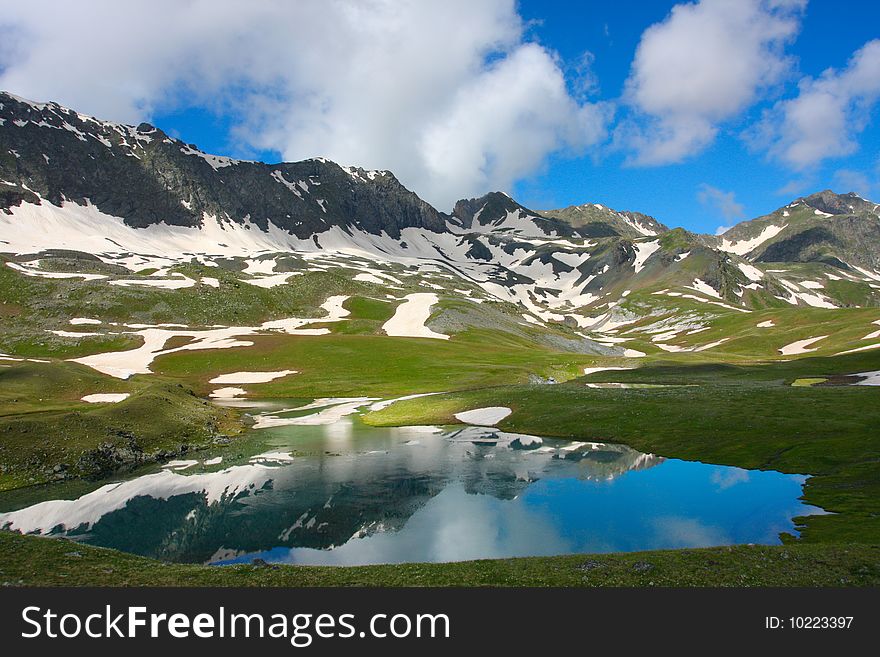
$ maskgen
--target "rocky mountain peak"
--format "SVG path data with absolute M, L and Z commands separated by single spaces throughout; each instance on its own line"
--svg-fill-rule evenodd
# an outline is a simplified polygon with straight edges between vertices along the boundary
M 838 194 L 829 189 L 808 196 L 799 198 L 796 202 L 801 202 L 821 212 L 833 215 L 847 215 L 868 212 L 876 213 L 877 205 L 861 197 L 853 192 Z
M 462 199 L 456 202 L 452 214 L 463 226 L 471 226 L 474 219 L 485 215 L 484 220 L 489 218 L 497 219 L 512 211 L 523 210 L 528 211 L 503 192 L 495 191 L 478 198 Z

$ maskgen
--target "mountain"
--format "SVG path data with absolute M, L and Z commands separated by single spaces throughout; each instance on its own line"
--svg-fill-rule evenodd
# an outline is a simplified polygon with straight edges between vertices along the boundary
M 823 309 L 880 306 L 880 218 L 877 205 L 852 194 L 820 193 L 798 199 L 770 214 L 737 225 L 718 237 L 669 228 L 648 215 L 590 203 L 554 210 L 531 210 L 500 191 L 456 203 L 451 215 L 438 211 L 402 185 L 392 173 L 339 165 L 321 158 L 289 163 L 267 164 L 209 155 L 149 124 L 131 126 L 94 119 L 53 103 L 37 103 L 0 93 L 0 248 L 8 268 L 25 277 L 104 282 L 118 298 L 122 289 L 147 287 L 180 290 L 221 283 L 211 272 L 226 272 L 234 283 L 268 290 L 330 271 L 340 276 L 339 293 L 352 294 L 352 284 L 375 296 L 377 285 L 398 302 L 403 292 L 433 290 L 439 300 L 430 320 L 432 330 L 450 334 L 484 327 L 569 351 L 620 356 L 715 347 L 690 342 L 721 316 L 790 307 Z M 141 319 L 155 318 L 169 303 L 163 299 Z
M 208 155 L 144 122 L 136 127 L 97 120 L 52 103 L 36 103 L 0 93 L 0 209 L 41 198 L 58 206 L 64 201 L 89 202 L 105 214 L 121 217 L 128 226 L 139 227 L 160 223 L 176 226 L 200 226 L 205 215 L 239 223 L 248 221 L 265 231 L 270 223 L 302 239 L 338 224 L 397 237 L 403 227 L 416 227 L 439 231 L 445 230 L 445 217 L 400 184 L 391 172 L 344 167 L 323 159 L 273 165 Z
M 810 262 L 823 263 L 846 270 L 861 272 L 880 269 L 880 216 L 878 204 L 863 199 L 854 193 L 838 195 L 828 189 L 819 193 L 800 198 L 770 214 L 734 226 L 722 235 L 718 247 L 723 250 L 746 256 L 751 260 L 768 263 L 791 262 Z
M 583 236 L 598 237 L 612 237 L 617 235 L 629 238 L 651 237 L 660 235 L 669 229 L 652 217 L 641 213 L 628 211 L 619 212 L 595 203 L 589 203 L 555 210 L 548 210 L 539 212 L 544 217 L 561 219 L 578 229 Z
M 503 192 L 492 192 L 480 198 L 459 200 L 454 207 L 449 228 L 455 232 L 487 234 L 493 233 L 519 237 L 562 237 L 571 238 L 586 237 L 570 225 L 557 219 L 544 217 L 540 213 L 524 207 Z

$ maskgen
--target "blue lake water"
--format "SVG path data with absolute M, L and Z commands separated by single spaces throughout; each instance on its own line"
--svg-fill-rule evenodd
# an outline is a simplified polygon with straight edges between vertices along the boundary
M 42 502 L 24 504 L 0 495 L 0 512 L 0 528 L 55 535 L 171 561 L 224 564 L 254 560 L 308 564 L 358 564 L 435 561 L 755 543 L 778 544 L 780 532 L 797 533 L 792 518 L 822 511 L 799 501 L 806 477 L 682 461 L 643 454 L 624 446 L 516 436 L 484 428 L 371 428 L 350 417 L 326 426 L 285 426 L 254 432 L 253 449 L 218 462 L 208 454 L 75 494 L 56 494 L 61 488 L 46 487 Z

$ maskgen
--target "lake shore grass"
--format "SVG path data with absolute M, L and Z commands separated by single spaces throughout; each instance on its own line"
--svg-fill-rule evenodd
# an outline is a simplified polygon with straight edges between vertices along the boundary
M 712 587 L 797 586 L 828 587 L 880 585 L 880 545 L 807 544 L 776 546 L 739 546 L 623 553 L 499 559 L 449 563 L 432 563 L 342 567 L 263 565 L 209 566 L 165 563 L 124 553 L 65 540 L 0 532 L 0 584 L 7 586 L 154 586 L 165 587 L 198 586 L 246 587 L 257 586 L 292 587 L 330 586 L 393 587 L 447 587 L 516 586 L 539 587 L 657 586 Z

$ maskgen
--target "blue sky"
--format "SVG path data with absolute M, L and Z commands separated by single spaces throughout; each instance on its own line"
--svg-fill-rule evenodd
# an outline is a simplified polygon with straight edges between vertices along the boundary
M 800 172 L 770 160 L 765 154 L 750 151 L 740 134 L 773 101 L 767 99 L 728 123 L 712 146 L 699 155 L 679 164 L 653 167 L 624 167 L 624 154 L 609 155 L 596 164 L 588 158 L 551 157 L 547 170 L 535 178 L 518 182 L 513 192 L 526 205 L 540 208 L 565 206 L 593 200 L 618 209 L 632 209 L 647 212 L 672 225 L 711 232 L 726 219 L 697 199 L 702 183 L 735 193 L 736 201 L 743 206 L 743 217 L 752 218 L 778 208 L 792 198 L 828 188 L 841 192 L 855 191 L 880 198 L 880 114 L 874 107 L 869 124 L 860 137 L 860 149 L 850 157 L 834 158 L 820 166 Z M 525 0 L 519 4 L 524 18 L 535 22 L 530 32 L 541 41 L 552 45 L 565 61 L 575 61 L 585 50 L 593 52 L 595 73 L 604 97 L 620 96 L 637 46 L 645 27 L 666 17 L 675 2 L 622 2 L 572 3 L 559 0 Z M 806 7 L 797 38 L 788 50 L 797 60 L 794 72 L 776 93 L 784 98 L 797 91 L 797 82 L 803 75 L 818 76 L 828 67 L 843 68 L 856 49 L 880 35 L 880 3 L 813 0 Z M 848 169 L 864 175 L 869 181 L 868 189 L 853 190 L 835 172 Z
M 393 170 L 405 184 L 444 211 L 457 199 L 502 188 L 528 207 L 542 209 L 589 202 L 649 213 L 668 224 L 705 232 L 771 211 L 797 196 L 828 188 L 880 199 L 880 3 L 849 0 L 701 0 L 697 2 L 564 2 L 560 0 L 375 0 L 371 2 L 178 0 L 85 0 L 74 7 L 41 0 L 25 3 L 0 0 L 0 88 L 37 100 L 53 100 L 101 118 L 131 123 L 147 120 L 208 152 L 271 162 L 322 155 L 343 163 Z

